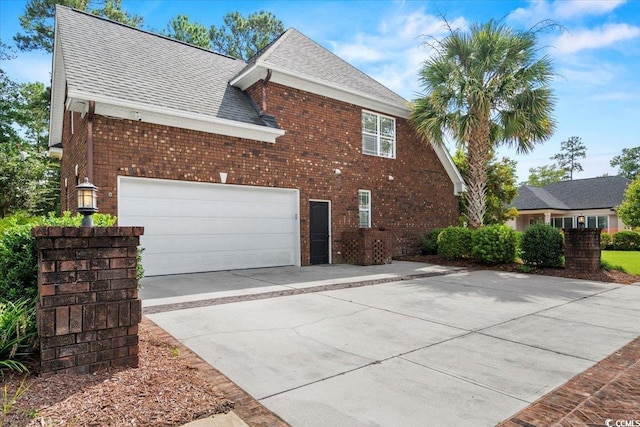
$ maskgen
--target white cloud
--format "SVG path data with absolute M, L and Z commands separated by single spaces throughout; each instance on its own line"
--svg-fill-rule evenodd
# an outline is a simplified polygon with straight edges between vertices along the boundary
M 607 47 L 619 42 L 636 38 L 640 36 L 640 27 L 630 25 L 622 23 L 623 24 L 606 24 L 601 27 L 589 30 L 586 29 L 560 35 L 553 44 L 556 49 L 561 53 L 572 53 L 587 49 L 594 49 Z
M 413 98 L 418 90 L 418 72 L 421 65 L 430 55 L 429 49 L 422 44 L 430 37 L 439 38 L 448 33 L 447 24 L 439 17 L 425 13 L 423 9 L 403 13 L 399 12 L 382 20 L 375 30 L 359 33 L 345 41 L 331 43 L 333 52 L 348 62 L 358 67 L 363 71 L 386 86 L 408 99 Z M 462 17 L 449 21 L 449 25 L 452 29 L 467 28 L 467 21 Z
M 552 2 L 545 0 L 532 0 L 528 7 L 519 8 L 512 12 L 508 19 L 513 21 L 522 22 L 531 25 L 546 19 L 558 20 L 576 18 L 593 15 L 597 16 L 609 13 L 627 1 L 625 0 L 601 0 L 597 1 L 577 0 L 556 0 Z
M 560 18 L 569 18 L 588 15 L 602 15 L 610 12 L 626 2 L 626 0 L 612 0 L 590 1 L 581 0 L 563 1 L 556 0 L 553 4 L 554 15 Z

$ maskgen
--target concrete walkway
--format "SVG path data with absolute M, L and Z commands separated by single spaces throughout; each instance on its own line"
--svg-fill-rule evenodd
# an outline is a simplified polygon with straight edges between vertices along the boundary
M 324 276 L 311 269 L 306 283 L 305 268 L 234 273 L 230 281 L 245 277 L 249 286 L 256 281 L 268 284 L 229 290 L 221 273 L 210 274 L 200 285 L 193 285 L 194 293 L 147 298 L 156 292 L 153 281 L 145 278 L 143 295 L 145 309 L 164 307 L 150 318 L 293 426 L 420 425 L 435 423 L 478 426 L 498 424 L 640 335 L 634 309 L 640 301 L 640 287 L 489 271 L 457 272 L 431 277 L 408 277 L 412 272 L 419 275 L 436 272 L 437 267 L 411 263 L 393 263 L 394 272 L 351 266 L 319 267 Z M 239 294 L 237 302 L 176 310 L 181 304 L 215 300 L 229 292 Z M 285 292 L 313 289 L 318 291 L 281 297 L 246 301 L 274 286 Z M 395 276 L 406 280 L 344 289 L 332 289 L 336 281 L 390 281 Z M 362 269 L 360 275 L 340 273 L 340 267 Z M 216 289 L 200 287 L 207 280 Z

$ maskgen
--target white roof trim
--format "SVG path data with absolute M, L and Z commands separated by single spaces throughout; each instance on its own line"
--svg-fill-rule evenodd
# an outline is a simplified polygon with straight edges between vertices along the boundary
M 136 102 L 87 93 L 80 91 L 69 89 L 68 94 L 67 106 L 72 110 L 83 112 L 82 110 L 73 106 L 80 105 L 86 107 L 87 101 L 92 100 L 96 102 L 96 114 L 157 124 L 194 130 L 223 135 L 272 143 L 276 143 L 276 138 L 285 134 L 284 130 L 212 117 L 207 115 L 178 110 Z
M 305 75 L 276 67 L 262 61 L 257 61 L 256 63 L 230 81 L 231 85 L 239 88 L 245 90 L 260 80 L 264 78 L 268 69 L 272 70 L 271 82 L 317 94 L 341 101 L 353 104 L 379 112 L 407 119 L 409 117 L 411 110 L 409 106 L 402 107 L 394 103 L 382 100 L 376 97 L 331 83 L 311 78 Z
M 55 34 L 54 49 L 52 61 L 52 80 L 51 101 L 50 118 L 49 141 L 49 147 L 62 142 L 62 135 L 64 116 L 65 111 L 63 106 L 65 99 L 65 89 L 66 75 L 61 44 L 57 41 L 58 37 L 58 27 L 56 18 L 55 23 Z
M 462 193 L 467 191 L 466 185 L 463 179 L 450 154 L 443 144 L 431 144 L 435 152 L 446 171 L 449 177 L 454 185 L 454 195 L 459 195 Z

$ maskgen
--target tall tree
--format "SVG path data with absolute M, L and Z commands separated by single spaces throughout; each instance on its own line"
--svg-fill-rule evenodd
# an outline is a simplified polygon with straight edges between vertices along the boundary
M 586 147 L 582 142 L 581 137 L 571 136 L 568 140 L 561 142 L 561 152 L 551 157 L 551 160 L 555 160 L 559 168 L 565 170 L 566 172 L 564 179 L 573 180 L 574 172 L 579 172 L 583 171 L 583 167 L 578 161 L 578 159 L 586 157 Z
M 515 147 L 518 153 L 529 153 L 536 144 L 545 141 L 552 135 L 555 125 L 552 115 L 555 100 L 549 85 L 553 75 L 550 59 L 545 56 L 538 58 L 539 49 L 536 33 L 532 30 L 520 32 L 513 30 L 491 19 L 488 23 L 472 25 L 469 32 L 449 28 L 449 33 L 444 39 L 429 43 L 435 54 L 425 62 L 420 72 L 420 80 L 425 92 L 424 97 L 415 100 L 411 120 L 420 134 L 435 144 L 443 144 L 444 134 L 452 134 L 465 149 L 468 167 L 467 194 L 468 207 L 467 218 L 470 227 L 475 228 L 482 226 L 486 210 L 487 170 L 493 148 L 502 143 Z
M 276 38 L 284 31 L 284 24 L 272 14 L 263 10 L 259 12 L 249 14 L 247 18 L 244 17 L 238 12 L 229 13 L 223 17 L 225 23 L 221 27 L 211 26 L 209 33 L 212 47 L 215 51 L 240 59 L 247 60 L 253 56 L 261 49 L 265 47 Z
M 163 34 L 168 37 L 207 49 L 210 49 L 210 44 L 209 33 L 205 27 L 197 22 L 190 22 L 188 16 L 180 14 L 171 19 L 171 20 Z
M 615 156 L 610 162 L 610 166 L 619 168 L 618 174 L 632 180 L 640 175 L 640 145 L 639 147 L 629 148 L 622 148 L 622 154 Z
M 143 21 L 143 17 L 124 11 L 121 6 L 121 0 L 29 0 L 22 15 L 18 18 L 25 33 L 18 33 L 13 37 L 17 47 L 21 50 L 26 51 L 42 49 L 50 53 L 53 51 L 55 5 L 59 4 L 87 12 L 135 27 L 139 27 Z
M 538 167 L 529 168 L 529 175 L 528 179 L 524 184 L 537 187 L 542 187 L 548 184 L 561 181 L 566 174 L 566 170 L 559 168 L 556 164 L 546 165 Z
M 640 228 L 640 174 L 629 184 L 625 191 L 623 201 L 621 205 L 617 207 L 617 212 L 619 216 L 627 226 L 634 228 Z
M 513 201 L 517 195 L 516 172 L 516 161 L 504 156 L 500 161 L 493 154 L 487 168 L 487 184 L 486 209 L 483 220 L 485 225 L 496 224 L 503 224 L 504 222 L 517 216 L 517 209 L 508 207 Z M 468 167 L 464 150 L 458 149 L 453 157 L 454 162 L 465 180 L 468 173 Z M 460 212 L 462 217 L 466 219 L 467 206 L 466 193 L 460 199 Z

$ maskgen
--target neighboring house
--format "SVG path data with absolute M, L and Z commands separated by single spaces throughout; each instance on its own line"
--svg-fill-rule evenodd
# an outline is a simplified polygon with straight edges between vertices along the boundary
M 622 202 L 625 189 L 631 181 L 621 176 L 608 176 L 602 177 L 564 181 L 549 184 L 543 187 L 537 187 L 525 185 L 519 188 L 518 195 L 511 205 L 519 211 L 519 217 L 506 223 L 521 232 L 529 225 L 538 222 L 550 224 L 557 228 L 576 228 L 578 215 L 584 215 L 586 220 L 586 227 L 593 228 L 601 228 L 603 232 L 612 233 L 622 230 L 625 226 L 616 213 L 615 208 Z
M 62 209 L 75 210 L 75 185 L 86 177 L 99 188 L 99 212 L 116 214 L 120 225 L 144 225 L 144 264 L 148 275 L 287 265 L 300 265 L 342 262 L 342 233 L 363 228 L 383 229 L 393 235 L 394 254 L 412 253 L 419 248 L 419 235 L 432 228 L 455 224 L 458 214 L 457 196 L 465 186 L 446 149 L 434 148 L 415 134 L 407 119 L 410 111 L 407 101 L 292 28 L 247 62 L 239 60 L 57 5 L 53 64 L 50 148 L 61 157 Z

